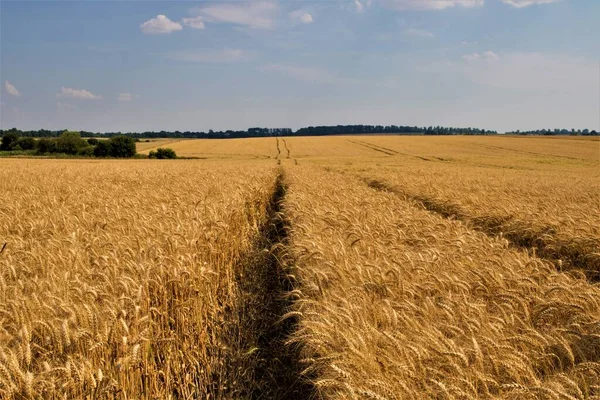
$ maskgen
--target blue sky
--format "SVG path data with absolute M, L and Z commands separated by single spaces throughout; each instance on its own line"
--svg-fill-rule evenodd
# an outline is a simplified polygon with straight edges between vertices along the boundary
M 600 0 L 461 0 L 217 1 L 0 1 L 0 126 L 5 129 L 15 126 L 22 129 L 69 129 L 99 131 L 245 129 L 252 126 L 289 127 L 335 124 L 374 124 L 470 126 L 503 131 L 516 129 L 563 128 L 600 129 Z

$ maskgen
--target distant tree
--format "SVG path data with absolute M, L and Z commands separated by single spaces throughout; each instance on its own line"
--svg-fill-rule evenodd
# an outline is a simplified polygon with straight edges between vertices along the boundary
M 48 138 L 42 138 L 38 140 L 37 145 L 38 153 L 40 154 L 53 153 L 57 151 L 57 143 L 56 139 Z
M 17 140 L 16 144 L 23 150 L 34 150 L 36 147 L 36 140 L 30 137 L 21 137 Z
M 124 136 L 118 136 L 110 138 L 108 142 L 109 148 L 109 154 L 111 157 L 124 158 L 130 158 L 136 156 L 136 145 L 134 139 L 130 137 Z
M 80 148 L 84 147 L 87 145 L 86 141 L 81 138 L 79 132 L 69 131 L 65 131 L 60 136 L 57 141 L 57 147 L 56 152 L 61 153 L 73 155 L 77 154 Z
M 12 147 L 15 146 L 19 138 L 18 134 L 11 132 L 4 134 L 2 138 L 2 142 L 0 146 L 0 150 L 7 151 L 13 150 L 12 149 Z
M 95 138 L 89 138 L 88 140 L 87 138 L 87 143 L 92 146 L 96 146 L 99 142 L 99 140 Z
M 90 157 L 94 157 L 95 155 L 95 150 L 94 146 L 89 145 L 91 146 L 80 147 L 77 153 L 78 156 Z
M 149 158 L 156 159 L 173 159 L 177 158 L 175 151 L 169 148 L 159 148 L 155 151 L 150 151 L 149 156 Z
M 95 157 L 108 157 L 110 154 L 110 147 L 108 141 L 98 141 L 97 145 L 94 147 L 94 151 L 93 153 Z

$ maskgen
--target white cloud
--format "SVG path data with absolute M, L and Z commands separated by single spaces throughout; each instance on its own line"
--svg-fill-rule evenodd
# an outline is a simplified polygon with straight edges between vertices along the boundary
M 463 7 L 468 8 L 480 6 L 484 5 L 484 0 L 383 0 L 383 4 L 385 7 L 397 10 L 438 10 L 455 7 Z
M 203 63 L 226 63 L 246 61 L 252 57 L 254 53 L 238 49 L 234 49 L 224 48 L 226 49 L 218 50 L 206 49 L 176 52 L 167 54 L 167 58 L 184 61 Z
M 365 10 L 365 6 L 362 4 L 360 0 L 354 0 L 354 4 L 356 12 L 360 13 L 364 11 Z
M 483 55 L 484 59 L 498 61 L 500 58 L 498 54 L 491 51 L 487 51 L 483 53 Z
M 470 62 L 483 60 L 484 61 L 496 61 L 500 60 L 500 56 L 492 51 L 485 51 L 487 52 L 479 53 L 475 53 L 464 55 L 461 57 L 465 60 Z
M 301 67 L 283 64 L 268 64 L 258 68 L 264 72 L 273 72 L 295 79 L 307 82 L 316 83 L 335 83 L 339 81 L 335 76 L 328 71 L 322 69 L 307 67 Z
M 128 102 L 133 101 L 134 98 L 138 98 L 140 97 L 139 95 L 135 95 L 131 93 L 125 92 L 127 93 L 120 93 L 118 97 L 118 101 L 123 102 Z
M 202 17 L 200 16 L 196 16 L 198 17 L 187 18 L 183 18 L 182 21 L 184 25 L 188 26 L 193 29 L 204 29 L 205 25 Z
M 415 28 L 410 28 L 404 31 L 405 35 L 414 37 L 425 38 L 433 38 L 435 35 L 429 31 Z
M 257 29 L 273 29 L 275 25 L 275 18 L 278 8 L 276 3 L 272 1 L 255 1 L 251 2 L 227 3 L 216 4 L 195 9 L 195 12 L 199 13 L 206 22 L 221 23 L 229 23 Z
M 94 95 L 94 94 L 86 90 L 80 89 L 74 89 L 70 88 L 62 87 L 61 92 L 56 94 L 56 98 L 63 98 L 86 99 L 86 100 L 93 99 L 101 99 L 102 97 L 98 95 Z
M 452 71 L 463 75 L 472 82 L 482 85 L 504 89 L 509 89 L 521 92 L 532 91 L 539 95 L 541 92 L 568 94 L 581 93 L 597 100 L 600 87 L 600 79 L 598 72 L 600 65 L 597 60 L 593 61 L 585 58 L 556 54 L 526 53 L 513 53 L 503 54 L 501 58 L 492 52 L 486 52 L 477 57 L 466 60 L 475 62 L 449 63 L 444 66 L 438 65 L 432 65 L 430 70 L 440 72 L 441 67 L 446 74 Z M 481 60 L 492 60 L 495 62 L 478 62 Z
M 10 82 L 6 80 L 4 85 L 7 92 L 12 95 L 15 96 L 19 96 L 21 95 L 19 91 L 17 90 L 15 86 L 10 83 Z
M 74 105 L 69 103 L 61 102 L 60 101 L 56 103 L 58 111 L 69 111 L 77 109 L 77 106 Z
M 561 0 L 502 0 L 503 2 L 504 3 L 512 6 L 518 8 L 522 8 L 527 7 L 533 5 L 543 4 L 554 3 L 559 1 Z
M 292 11 L 289 15 L 292 20 L 298 22 L 306 24 L 309 24 L 314 22 L 313 18 L 311 14 L 301 10 Z
M 149 20 L 141 24 L 140 27 L 143 33 L 148 34 L 167 34 L 176 31 L 182 30 L 182 26 L 178 23 L 171 20 L 164 15 L 157 15 L 156 17 Z

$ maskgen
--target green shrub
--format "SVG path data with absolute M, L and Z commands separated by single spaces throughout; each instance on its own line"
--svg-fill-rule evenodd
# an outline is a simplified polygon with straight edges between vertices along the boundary
M 99 142 L 99 140 L 95 138 L 89 138 L 87 141 L 89 145 L 94 146 L 96 146 Z
M 18 134 L 12 133 L 5 133 L 2 138 L 2 142 L 0 146 L 0 150 L 6 151 L 10 151 L 14 145 L 15 145 L 19 138 Z
M 97 157 L 108 157 L 110 152 L 110 147 L 108 141 L 99 141 L 97 145 L 94 148 L 94 156 Z
M 40 154 L 51 153 L 55 153 L 57 150 L 57 139 L 43 138 L 39 140 L 38 139 L 37 145 L 38 153 Z
M 94 146 L 87 146 L 80 148 L 77 153 L 78 156 L 93 157 L 95 156 L 95 150 Z
M 117 136 L 109 139 L 108 143 L 109 147 L 109 156 L 113 157 L 122 158 L 130 158 L 136 156 L 136 148 L 135 141 L 131 137 L 123 136 Z
M 177 158 L 175 151 L 169 148 L 159 148 L 155 151 L 150 151 L 149 156 L 149 158 L 156 159 L 173 159 Z
M 61 135 L 57 140 L 57 145 L 56 152 L 65 154 L 74 155 L 78 153 L 79 149 L 87 145 L 86 141 L 81 138 L 79 132 L 69 131 L 64 131 Z
M 32 150 L 36 148 L 36 140 L 30 137 L 20 137 L 17 141 L 16 143 L 21 149 L 26 150 Z

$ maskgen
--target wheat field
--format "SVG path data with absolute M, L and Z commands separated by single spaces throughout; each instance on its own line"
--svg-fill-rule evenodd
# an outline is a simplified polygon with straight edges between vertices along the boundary
M 600 399 L 600 141 L 593 138 L 337 136 L 216 140 L 164 140 L 137 143 L 140 153 L 167 146 L 188 160 L 92 160 L 0 159 L 0 399 Z

